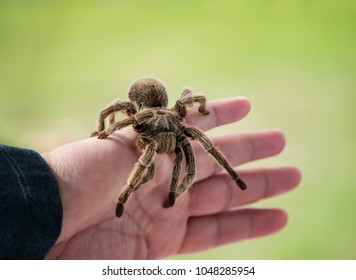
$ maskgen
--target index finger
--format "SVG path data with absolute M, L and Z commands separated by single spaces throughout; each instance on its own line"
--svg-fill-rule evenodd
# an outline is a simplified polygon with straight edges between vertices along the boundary
M 204 131 L 223 125 L 227 124 L 232 123 L 241 119 L 247 115 L 250 109 L 250 104 L 249 100 L 245 97 L 233 97 L 212 101 L 207 103 L 207 110 L 211 113 L 208 115 L 204 115 L 198 112 L 198 107 L 189 108 L 187 116 L 185 119 L 185 123 L 200 129 Z

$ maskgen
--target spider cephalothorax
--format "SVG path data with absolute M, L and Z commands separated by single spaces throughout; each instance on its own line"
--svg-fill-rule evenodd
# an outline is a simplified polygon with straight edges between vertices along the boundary
M 166 90 L 162 83 L 158 80 L 153 78 L 144 78 L 138 80 L 131 85 L 128 94 L 130 101 L 115 101 L 99 113 L 97 131 L 91 135 L 100 138 L 105 138 L 117 130 L 130 125 L 139 133 L 136 143 L 138 150 L 142 153 L 138 161 L 128 179 L 127 184 L 119 197 L 116 209 L 116 216 L 119 217 L 123 214 L 124 205 L 132 192 L 136 190 L 143 184 L 152 179 L 154 172 L 154 158 L 155 154 L 168 154 L 175 153 L 176 157 L 174 163 L 171 183 L 169 189 L 168 198 L 164 206 L 169 207 L 173 206 L 177 197 L 193 184 L 196 171 L 194 152 L 188 140 L 190 138 L 201 143 L 204 149 L 212 155 L 216 160 L 228 173 L 240 189 L 246 189 L 246 185 L 239 175 L 230 165 L 227 161 L 205 134 L 196 128 L 187 126 L 183 122 L 187 112 L 186 106 L 191 106 L 195 103 L 199 103 L 198 111 L 205 115 L 210 114 L 206 109 L 206 100 L 204 96 L 199 94 L 194 94 L 191 89 L 187 88 L 183 90 L 180 98 L 172 109 L 167 109 L 168 101 Z M 178 185 L 184 153 L 186 164 L 186 174 L 181 183 Z M 115 122 L 115 113 L 122 111 L 129 117 L 121 121 Z M 105 129 L 105 119 L 109 116 L 109 126 Z

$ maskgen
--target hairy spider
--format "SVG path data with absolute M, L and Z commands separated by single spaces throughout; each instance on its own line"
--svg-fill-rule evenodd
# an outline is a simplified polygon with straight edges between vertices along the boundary
M 115 131 L 130 125 L 139 133 L 136 145 L 141 154 L 128 179 L 125 187 L 118 199 L 116 210 L 116 216 L 121 217 L 124 210 L 124 205 L 132 192 L 148 181 L 153 177 L 155 168 L 153 160 L 156 154 L 168 154 L 175 153 L 176 157 L 174 161 L 173 172 L 167 200 L 163 207 L 172 207 L 177 197 L 193 184 L 196 172 L 195 159 L 193 150 L 188 140 L 190 138 L 199 142 L 207 152 L 211 154 L 215 159 L 228 173 L 240 189 L 245 190 L 247 185 L 205 134 L 196 128 L 187 126 L 183 122 L 187 112 L 186 106 L 191 106 L 195 103 L 199 103 L 198 111 L 204 115 L 210 114 L 206 109 L 206 98 L 202 95 L 193 93 L 191 89 L 185 87 L 180 98 L 172 109 L 167 109 L 168 99 L 165 87 L 159 80 L 152 78 L 143 78 L 136 81 L 131 85 L 128 95 L 130 101 L 115 101 L 99 113 L 97 125 L 97 131 L 91 135 L 101 139 L 105 138 Z M 186 174 L 181 183 L 178 185 L 184 153 L 186 163 Z M 115 123 L 115 116 L 116 112 L 122 112 L 129 117 Z M 105 120 L 109 116 L 109 126 L 105 129 Z

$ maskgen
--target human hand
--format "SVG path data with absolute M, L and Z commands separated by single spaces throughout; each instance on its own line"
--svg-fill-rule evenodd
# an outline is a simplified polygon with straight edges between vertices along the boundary
M 162 208 L 168 194 L 174 156 L 168 155 L 158 155 L 155 160 L 156 170 L 153 179 L 132 194 L 125 207 L 125 212 L 121 218 L 115 217 L 115 209 L 117 198 L 125 184 L 128 176 L 139 155 L 134 145 L 134 141 L 137 135 L 131 128 L 125 128 L 102 140 L 96 138 L 92 138 L 65 145 L 43 155 L 57 178 L 64 211 L 62 230 L 57 242 L 47 256 L 48 259 L 158 259 L 181 253 L 193 253 L 224 244 L 274 233 L 284 227 L 287 221 L 287 214 L 281 209 L 265 209 L 237 208 L 262 199 L 286 192 L 297 186 L 300 180 L 300 171 L 294 167 L 283 166 L 276 168 L 259 168 L 239 169 L 240 174 L 249 187 L 242 192 L 207 152 L 197 143 L 192 143 L 196 157 L 197 173 L 194 185 L 178 198 L 173 208 Z M 243 134 L 231 134 L 211 138 L 224 154 L 233 166 L 278 154 L 284 147 L 285 139 L 282 133 L 276 130 L 268 130 Z M 185 121 L 190 125 L 206 130 L 239 120 L 249 113 L 250 104 L 248 100 L 242 97 L 219 100 L 208 103 L 209 116 L 204 116 L 195 111 L 190 111 Z

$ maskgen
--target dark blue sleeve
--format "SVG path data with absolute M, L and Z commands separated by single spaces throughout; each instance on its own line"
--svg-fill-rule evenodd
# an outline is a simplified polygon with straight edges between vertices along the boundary
M 35 151 L 0 145 L 0 259 L 43 259 L 54 244 L 60 234 L 62 221 L 62 209 L 57 182 L 49 167 L 41 156 Z

